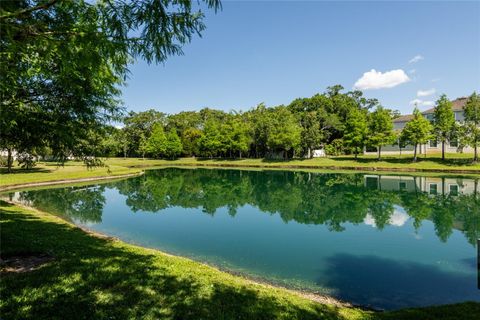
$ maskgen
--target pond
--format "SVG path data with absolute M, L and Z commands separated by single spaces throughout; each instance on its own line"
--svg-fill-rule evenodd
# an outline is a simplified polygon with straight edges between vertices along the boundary
M 467 178 L 402 176 L 396 175 L 316 173 L 311 172 L 165 168 L 147 171 L 143 176 L 112 182 L 83 186 L 74 186 L 10 193 L 11 198 L 62 216 L 78 225 L 137 244 L 188 257 L 276 284 L 327 294 L 352 303 L 387 309 L 480 300 L 480 291 L 477 287 L 477 240 L 480 236 L 480 199 L 477 180 Z

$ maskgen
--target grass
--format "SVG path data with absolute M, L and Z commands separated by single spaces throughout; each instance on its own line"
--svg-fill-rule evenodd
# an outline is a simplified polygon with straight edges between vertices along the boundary
M 175 160 L 129 158 L 110 158 L 105 161 L 106 166 L 89 169 L 80 162 L 72 161 L 66 162 L 62 167 L 54 163 L 40 162 L 34 169 L 24 170 L 15 166 L 12 173 L 7 173 L 6 168 L 0 168 L 0 188 L 8 186 L 28 184 L 41 182 L 99 177 L 112 177 L 140 173 L 142 169 L 163 166 L 196 166 L 229 167 L 268 168 L 330 170 L 342 171 L 346 170 L 365 171 L 377 170 L 386 171 L 400 171 L 430 173 L 435 172 L 445 174 L 480 174 L 480 163 L 472 163 L 470 154 L 455 154 L 446 154 L 446 160 L 442 162 L 440 154 L 431 154 L 427 157 L 420 157 L 418 162 L 412 163 L 412 155 L 392 156 L 385 156 L 379 162 L 374 155 L 361 156 L 356 160 L 351 156 L 345 156 L 326 158 L 304 159 L 296 159 L 284 161 L 278 160 L 254 159 L 214 159 L 182 158 Z
M 2 260 L 12 256 L 25 256 L 33 254 L 47 254 L 55 259 L 32 271 L 21 273 L 10 272 L 2 274 L 0 285 L 1 294 L 0 311 L 3 319 L 49 319 L 53 318 L 76 319 L 292 319 L 478 319 L 480 315 L 480 303 L 467 303 L 445 306 L 380 313 L 345 307 L 317 303 L 288 290 L 255 283 L 188 259 L 167 255 L 157 251 L 130 245 L 114 239 L 94 236 L 52 215 L 0 201 L 1 245 Z
M 280 160 L 252 159 L 212 159 L 182 158 L 175 160 L 153 160 L 149 159 L 145 160 L 133 158 L 121 159 L 123 158 L 111 158 L 106 161 L 107 164 L 132 167 L 141 166 L 180 165 L 197 165 L 240 166 L 270 167 L 328 168 L 343 169 L 366 169 L 373 168 L 399 170 L 412 169 L 422 171 L 434 170 L 440 172 L 471 171 L 475 173 L 480 173 L 480 163 L 472 163 L 471 154 L 458 154 L 447 154 L 445 161 L 441 161 L 441 154 L 432 154 L 427 157 L 419 157 L 418 161 L 414 163 L 411 155 L 393 156 L 384 156 L 379 162 L 374 155 L 361 156 L 356 160 L 351 156 L 344 156 L 324 158 L 304 159 L 296 159 L 284 161 Z
M 142 171 L 137 168 L 132 168 L 112 164 L 107 167 L 99 167 L 88 169 L 86 166 L 79 162 L 68 162 L 63 166 L 59 166 L 54 163 L 40 163 L 35 167 L 28 170 L 21 169 L 20 167 L 14 167 L 13 172 L 8 174 L 6 168 L 0 168 L 0 187 L 41 182 L 65 180 L 72 180 L 85 178 L 102 177 L 112 177 L 130 174 L 140 173 Z

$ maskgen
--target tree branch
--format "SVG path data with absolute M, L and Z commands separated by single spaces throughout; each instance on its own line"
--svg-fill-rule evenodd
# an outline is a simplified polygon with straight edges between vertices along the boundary
M 3 20 L 9 18 L 14 17 L 32 12 L 34 11 L 47 9 L 57 3 L 60 0 L 50 0 L 50 1 L 43 4 L 39 4 L 39 5 L 14 12 L 13 12 L 0 16 L 0 20 Z

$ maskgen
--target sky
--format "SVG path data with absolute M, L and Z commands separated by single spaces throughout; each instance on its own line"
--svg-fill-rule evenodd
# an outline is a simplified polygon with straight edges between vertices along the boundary
M 329 85 L 341 84 L 346 90 L 361 89 L 367 98 L 377 98 L 383 106 L 401 111 L 404 115 L 411 112 L 415 103 L 423 110 L 430 108 L 442 93 L 453 99 L 480 91 L 480 1 L 462 2 L 437 2 L 415 1 L 394 2 L 380 1 L 375 2 L 275 1 L 223 1 L 222 10 L 216 13 L 208 11 L 205 18 L 206 30 L 183 48 L 184 56 L 170 56 L 164 64 L 150 65 L 140 60 L 130 66 L 130 75 L 122 97 L 127 110 L 142 111 L 152 108 L 165 113 L 174 113 L 208 107 L 227 111 L 236 110 L 246 111 L 262 102 L 269 106 L 287 104 L 297 97 L 308 97 L 324 92 Z

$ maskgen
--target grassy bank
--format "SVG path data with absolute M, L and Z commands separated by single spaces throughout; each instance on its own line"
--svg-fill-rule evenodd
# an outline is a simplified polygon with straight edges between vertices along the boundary
M 67 180 L 72 180 L 101 177 L 117 177 L 125 175 L 140 173 L 142 170 L 138 168 L 134 168 L 120 165 L 110 164 L 108 166 L 104 167 L 87 168 L 83 163 L 77 162 L 67 162 L 64 166 L 60 166 L 54 163 L 41 163 L 43 162 L 37 164 L 37 166 L 28 170 L 21 169 L 20 167 L 14 167 L 11 173 L 7 173 L 6 168 L 0 168 L 0 187 L 43 182 L 47 182 Z
M 394 312 L 378 313 L 340 306 L 321 304 L 305 298 L 296 293 L 279 288 L 254 283 L 248 280 L 219 271 L 213 268 L 184 258 L 169 256 L 157 251 L 126 244 L 121 241 L 94 236 L 54 216 L 0 201 L 2 259 L 7 261 L 14 256 L 25 258 L 31 256 L 44 257 L 46 263 L 40 266 L 30 265 L 31 271 L 21 272 L 4 263 L 2 267 L 0 312 L 5 319 L 49 319 L 54 318 L 77 319 L 125 319 L 129 318 L 160 319 L 477 319 L 480 315 L 480 305 L 473 302 L 449 306 L 404 310 Z
M 193 166 L 269 168 L 332 170 L 348 171 L 352 170 L 361 171 L 390 171 L 453 174 L 469 174 L 480 175 L 480 163 L 472 164 L 470 154 L 447 154 L 447 159 L 442 161 L 439 154 L 433 154 L 425 158 L 420 158 L 418 162 L 412 163 L 410 155 L 396 156 L 385 156 L 380 162 L 373 156 L 362 156 L 356 160 L 352 157 L 345 156 L 341 157 L 306 159 L 295 159 L 286 161 L 259 159 L 212 159 L 182 158 L 175 160 L 128 158 L 111 158 L 105 160 L 106 166 L 89 169 L 80 162 L 70 161 L 61 166 L 54 163 L 40 162 L 34 169 L 25 170 L 15 166 L 12 173 L 7 173 L 6 168 L 0 168 L 0 187 L 50 181 L 69 180 L 98 177 L 112 177 L 140 173 L 142 169 L 163 166 Z
M 480 163 L 472 164 L 471 155 L 463 154 L 447 154 L 446 160 L 442 162 L 440 154 L 433 154 L 425 158 L 421 158 L 416 162 L 412 162 L 411 155 L 395 156 L 385 156 L 380 162 L 373 156 L 361 156 L 356 160 L 350 156 L 324 158 L 304 159 L 296 159 L 284 161 L 280 160 L 254 159 L 212 159 L 182 158 L 175 160 L 160 160 L 129 158 L 125 159 L 121 158 L 111 158 L 106 161 L 107 164 L 119 166 L 128 166 L 133 167 L 140 166 L 179 165 L 228 166 L 273 168 L 277 167 L 292 168 L 344 169 L 345 170 L 381 170 L 381 169 L 393 171 L 398 170 L 428 172 L 467 172 L 480 174 Z

